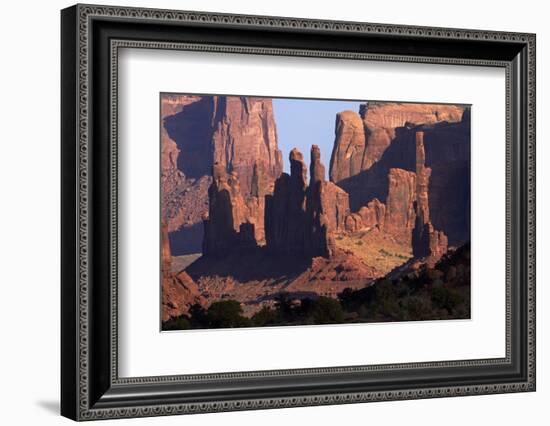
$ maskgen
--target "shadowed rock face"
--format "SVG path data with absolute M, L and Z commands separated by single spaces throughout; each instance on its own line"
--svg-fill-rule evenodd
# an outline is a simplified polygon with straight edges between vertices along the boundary
M 294 148 L 290 153 L 289 157 L 291 174 L 284 173 L 276 180 L 273 194 L 266 197 L 265 210 L 265 226 L 266 244 L 269 251 L 273 253 L 281 253 L 293 255 L 303 254 L 307 232 L 305 228 L 306 219 L 306 203 L 307 173 L 302 153 Z
M 348 157 L 341 155 L 347 145 L 346 139 L 336 138 L 334 147 L 330 173 L 331 179 L 349 194 L 351 210 L 357 213 L 375 199 L 386 204 L 391 182 L 388 178 L 391 168 L 396 168 L 417 173 L 417 161 L 416 136 L 418 131 L 423 131 L 423 142 L 425 170 L 419 175 L 418 184 L 426 186 L 427 191 L 421 191 L 426 200 L 419 200 L 419 207 L 422 211 L 428 203 L 431 207 L 431 212 L 421 213 L 429 215 L 434 227 L 443 231 L 448 236 L 450 244 L 459 245 L 469 240 L 470 236 L 470 116 L 468 108 L 446 105 L 375 103 L 370 102 L 361 109 L 366 135 L 366 142 L 362 163 L 362 170 L 353 176 L 348 171 L 356 168 L 358 153 Z
M 209 183 L 209 176 L 188 170 L 185 166 L 185 162 L 192 163 L 191 159 L 198 156 L 197 147 L 203 146 L 208 147 L 208 132 L 204 131 L 204 120 L 199 120 L 199 125 L 192 126 L 194 120 L 190 117 L 197 114 L 198 109 L 208 110 L 208 103 L 203 101 L 201 97 L 191 96 L 166 95 L 161 98 L 161 114 L 162 118 L 161 131 L 161 197 L 162 221 L 166 224 L 168 232 L 173 232 L 184 226 L 189 226 L 199 222 L 207 200 L 206 193 Z M 207 157 L 194 162 L 204 170 L 208 170 L 209 165 Z M 190 129 L 194 131 L 187 137 L 185 131 Z M 180 117 L 187 116 L 189 110 L 189 118 L 181 121 Z
M 256 209 L 256 216 L 263 215 L 263 196 L 258 196 L 258 191 L 268 193 L 272 191 L 274 181 L 282 173 L 282 158 L 278 146 L 271 99 L 243 97 L 163 95 L 161 102 L 162 123 L 161 128 L 161 174 L 162 220 L 167 226 L 176 255 L 185 254 L 191 241 L 193 248 L 197 232 L 201 232 L 202 217 L 208 212 L 208 189 L 212 181 L 212 168 L 215 163 L 222 166 L 226 172 L 238 177 L 241 194 L 251 209 Z M 254 233 L 258 240 L 263 239 L 263 226 L 256 226 Z
M 204 225 L 203 255 L 224 256 L 233 250 L 245 250 L 257 247 L 254 232 L 254 226 L 250 219 L 250 211 L 242 195 L 239 181 L 235 173 L 228 174 L 223 165 L 215 164 L 213 170 L 213 181 L 208 191 L 209 199 L 209 213 Z
M 417 258 L 425 258 L 430 267 L 434 265 L 448 249 L 448 239 L 444 232 L 435 229 L 430 219 L 430 213 L 428 191 L 429 181 L 431 173 L 431 169 L 425 166 L 424 132 L 418 131 L 415 138 L 416 144 L 416 198 L 414 208 L 416 215 L 415 225 L 412 235 L 412 242 L 413 256 Z
M 309 223 L 307 223 L 306 253 L 313 257 L 318 256 L 331 257 L 335 252 L 334 232 L 343 230 L 345 226 L 345 218 L 349 213 L 349 203 L 348 194 L 331 182 L 325 181 L 325 169 L 320 160 L 321 154 L 318 146 L 313 145 L 311 149 L 310 180 L 306 203 L 307 219 Z
M 176 143 L 179 150 L 179 154 L 177 160 L 177 167 L 188 179 L 196 179 L 209 174 L 211 169 L 213 160 L 211 150 L 212 127 L 211 118 L 214 113 L 215 103 L 214 98 L 208 97 L 203 98 L 198 98 L 193 102 L 185 104 L 177 114 L 167 116 L 163 120 L 163 126 L 169 138 Z
M 324 167 L 320 160 L 320 149 L 314 145 L 311 150 L 310 179 L 309 186 L 306 182 L 306 169 L 302 155 L 296 148 L 290 153 L 291 175 L 285 173 L 276 181 L 273 195 L 267 197 L 265 221 L 267 249 L 271 252 L 276 254 L 295 255 L 309 257 L 322 256 L 329 257 L 334 254 L 335 247 L 333 239 L 334 232 L 343 230 L 345 226 L 345 219 L 349 212 L 349 206 L 347 194 L 341 189 L 324 179 Z
M 420 215 L 417 215 L 416 222 L 412 237 L 413 257 L 417 259 L 423 259 L 429 267 L 433 267 L 447 251 L 448 247 L 448 240 L 445 234 L 441 231 L 435 230 L 431 222 L 423 223 Z
M 424 135 L 424 131 L 418 131 L 415 136 L 416 148 L 416 191 L 417 215 L 420 216 L 422 223 L 427 223 L 430 219 L 429 201 L 428 197 L 429 197 L 428 187 L 431 174 L 431 169 L 425 166 L 425 158 Z

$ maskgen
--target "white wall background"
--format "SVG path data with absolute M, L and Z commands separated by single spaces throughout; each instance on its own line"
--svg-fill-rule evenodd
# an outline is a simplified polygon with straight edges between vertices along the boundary
M 58 416 L 59 392 L 59 125 L 59 9 L 72 5 L 69 1 L 53 0 L 47 2 L 27 1 L 3 3 L 1 24 L 0 109 L 0 308 L 1 339 L 0 349 L 0 416 L 3 424 L 69 424 L 68 420 Z M 547 308 L 550 304 L 550 293 L 545 286 L 550 277 L 545 264 L 550 257 L 550 227 L 544 219 L 550 217 L 550 169 L 546 164 L 550 157 L 550 148 L 546 142 L 550 135 L 544 119 L 550 115 L 548 84 L 550 77 L 550 35 L 544 1 L 536 0 L 512 1 L 508 0 L 494 1 L 465 0 L 451 3 L 430 0 L 378 2 L 343 0 L 336 2 L 282 0 L 267 2 L 248 0 L 152 0 L 114 1 L 104 0 L 102 4 L 119 4 L 137 6 L 391 23 L 533 32 L 537 33 L 538 162 L 538 346 L 538 389 L 535 393 L 349 405 L 148 419 L 118 420 L 119 424 L 173 424 L 204 425 L 230 424 L 251 425 L 309 424 L 324 425 L 351 423 L 365 424 L 450 425 L 476 424 L 482 421 L 500 425 L 543 424 L 547 422 L 550 397 L 550 316 Z

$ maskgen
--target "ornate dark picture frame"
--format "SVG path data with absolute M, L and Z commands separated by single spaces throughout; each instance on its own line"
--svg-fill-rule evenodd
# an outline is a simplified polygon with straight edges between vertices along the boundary
M 75 420 L 84 420 L 285 407 L 528 391 L 535 391 L 535 35 L 527 34 L 284 18 L 83 5 L 77 5 L 61 11 L 62 41 L 62 122 L 62 272 L 61 305 L 62 337 L 61 414 Z M 506 199 L 506 354 L 505 358 L 421 363 L 375 365 L 176 376 L 122 378 L 118 377 L 117 340 L 117 52 L 120 47 L 190 50 L 368 60 L 504 67 L 506 74 Z

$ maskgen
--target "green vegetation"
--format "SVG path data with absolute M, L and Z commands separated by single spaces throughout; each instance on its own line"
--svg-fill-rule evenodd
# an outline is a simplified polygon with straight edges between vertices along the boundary
M 348 318 L 352 317 L 354 322 L 401 321 L 470 318 L 470 250 L 468 245 L 462 247 L 449 256 L 445 256 L 433 269 L 423 268 L 393 280 L 385 278 L 379 280 L 369 287 L 356 290 L 346 289 L 339 296 L 339 300 Z
M 334 324 L 344 322 L 344 312 L 338 300 L 326 297 L 321 297 L 314 299 L 309 298 L 298 301 L 293 301 L 287 293 L 281 293 L 276 296 L 276 301 L 273 308 L 264 307 L 250 318 L 244 317 L 240 303 L 234 300 L 226 300 L 213 303 L 208 309 L 204 309 L 200 305 L 196 305 L 191 308 L 189 315 L 177 317 L 163 323 L 163 330 L 173 330 L 223 328 L 253 327 L 285 325 L 314 324 Z
M 167 331 L 180 330 L 186 330 L 191 328 L 191 325 L 188 319 L 184 316 L 179 316 L 181 317 L 174 318 L 170 320 L 163 323 L 163 330 Z
M 356 290 L 347 288 L 335 299 L 327 297 L 305 298 L 299 300 L 284 292 L 277 294 L 271 307 L 265 306 L 250 318 L 245 317 L 240 303 L 234 300 L 225 300 L 212 303 L 208 309 L 196 305 L 191 308 L 188 315 L 179 317 L 163 323 L 163 330 L 249 327 L 316 324 L 358 323 L 367 322 L 460 319 L 470 318 L 470 250 L 468 244 L 446 256 L 432 270 L 424 267 L 416 271 L 407 271 L 404 275 L 392 280 L 385 278 L 378 280 L 371 286 Z

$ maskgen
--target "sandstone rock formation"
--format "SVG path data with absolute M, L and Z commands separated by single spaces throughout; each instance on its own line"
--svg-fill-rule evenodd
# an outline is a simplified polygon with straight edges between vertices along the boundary
M 371 266 L 368 266 L 352 253 L 341 250 L 335 250 L 330 257 L 318 256 L 311 259 L 311 263 L 308 268 L 289 283 L 283 290 L 297 293 L 314 290 L 319 295 L 331 297 L 336 297 L 346 288 L 362 288 L 367 286 L 375 279 L 381 276 L 380 272 Z
M 445 234 L 441 231 L 435 230 L 431 222 L 423 223 L 420 215 L 417 215 L 416 222 L 412 237 L 413 257 L 416 259 L 422 259 L 429 267 L 433 267 L 437 262 L 448 250 L 448 240 Z
M 413 204 L 417 197 L 416 186 L 416 175 L 412 172 L 401 169 L 393 168 L 389 170 L 388 179 L 388 194 L 386 198 L 386 203 L 384 223 L 381 228 L 387 233 L 395 237 L 399 240 L 410 244 L 410 235 L 415 223 L 415 213 Z
M 251 185 L 251 192 L 246 201 L 248 211 L 247 220 L 253 226 L 254 232 L 254 237 L 256 242 L 261 245 L 265 245 L 265 228 L 264 224 L 265 220 L 265 195 L 273 193 L 274 181 L 265 169 L 265 166 L 263 162 L 257 162 L 254 164 Z
M 302 154 L 297 149 L 293 149 L 289 154 L 290 168 L 290 174 L 284 173 L 276 180 L 273 194 L 266 197 L 265 214 L 265 229 L 266 245 L 270 253 L 296 255 L 304 253 L 306 234 L 306 203 L 307 173 Z
M 365 206 L 361 207 L 358 212 L 350 214 L 346 219 L 346 225 L 345 229 L 349 232 L 355 232 L 362 229 L 367 230 L 375 227 L 387 234 L 392 236 L 396 240 L 404 244 L 411 245 L 411 233 L 415 226 L 416 216 L 416 212 L 414 207 L 417 195 L 416 173 L 401 169 L 393 168 L 390 169 L 387 177 L 388 183 L 388 193 L 386 197 L 386 204 L 376 198 L 372 200 Z
M 172 318 L 187 314 L 190 307 L 196 304 L 204 305 L 206 301 L 201 295 L 198 286 L 188 274 L 184 271 L 174 274 L 171 270 L 172 257 L 171 256 L 170 245 L 168 237 L 167 227 L 164 223 L 161 227 L 161 250 L 162 307 L 162 321 L 166 321 Z
M 368 169 L 379 160 L 396 135 L 395 130 L 399 127 L 421 125 L 431 125 L 441 122 L 455 123 L 461 121 L 464 108 L 456 105 L 402 103 L 388 102 L 366 102 L 361 108 L 358 114 L 352 111 L 345 111 L 336 117 L 336 139 L 334 145 L 334 149 L 330 164 L 330 180 L 337 183 L 346 178 Z
M 320 160 L 321 153 L 318 146 L 313 145 L 311 149 L 310 180 L 306 202 L 307 219 L 310 223 L 307 225 L 306 246 L 306 252 L 313 257 L 318 256 L 330 257 L 335 253 L 334 232 L 343 230 L 345 226 L 345 218 L 349 213 L 349 201 L 347 193 L 331 182 L 325 181 L 325 169 Z
M 469 208 L 470 191 L 469 187 L 470 131 L 470 116 L 468 107 L 452 105 L 417 104 L 402 104 L 387 102 L 368 102 L 360 108 L 359 114 L 348 112 L 339 114 L 337 118 L 337 129 L 330 170 L 331 181 L 335 182 L 349 194 L 351 211 L 357 212 L 375 198 L 387 205 L 390 181 L 388 177 L 392 168 L 416 173 L 416 156 L 415 137 L 417 131 L 424 131 L 425 166 L 431 170 L 429 176 L 420 176 L 428 181 L 427 196 L 432 209 L 430 215 L 433 226 L 445 232 L 451 244 L 459 245 L 469 240 L 470 225 Z M 362 138 L 356 134 L 359 117 L 364 124 L 365 142 L 363 150 Z M 360 163 L 361 170 L 356 172 Z
M 444 232 L 435 230 L 430 220 L 430 213 L 428 197 L 428 188 L 431 171 L 431 169 L 425 166 L 424 132 L 418 131 L 415 138 L 416 144 L 416 198 L 414 208 L 416 215 L 415 225 L 412 235 L 412 240 L 413 256 L 416 258 L 425 258 L 429 266 L 433 267 L 443 254 L 447 253 L 448 243 L 448 239 Z
M 172 257 L 170 247 L 170 243 L 169 241 L 167 228 L 166 224 L 162 223 L 161 226 L 161 271 L 163 276 L 171 274 Z
M 216 163 L 213 168 L 213 181 L 208 191 L 209 199 L 209 209 L 208 216 L 204 222 L 204 230 L 203 255 L 224 256 L 235 249 L 242 251 L 256 247 L 254 225 L 250 219 L 250 210 L 247 205 L 242 194 L 238 177 L 236 172 L 227 173 L 223 164 Z
M 453 123 L 461 121 L 464 108 L 456 105 L 434 104 L 397 103 L 379 102 L 368 102 L 361 112 L 365 126 L 369 135 L 364 157 L 364 169 L 370 168 L 375 162 L 379 160 L 387 147 L 395 137 L 395 129 L 401 127 L 408 125 L 432 125 L 436 123 L 443 122 Z
M 184 133 L 177 125 L 180 120 L 172 120 L 171 117 L 181 116 L 184 109 L 186 115 L 190 111 L 194 111 L 194 115 L 201 115 L 196 112 L 197 108 L 201 110 L 205 108 L 200 97 L 192 96 L 166 95 L 161 98 L 161 116 L 163 122 L 161 126 L 161 209 L 162 219 L 168 228 L 168 232 L 173 232 L 184 226 L 190 226 L 199 223 L 207 201 L 206 191 L 209 184 L 209 177 L 200 173 L 193 175 L 190 170 L 185 169 L 183 159 L 189 163 L 192 155 L 197 156 L 197 147 L 207 146 L 207 131 L 202 128 L 195 128 L 188 126 L 188 130 L 193 132 L 196 143 L 191 148 L 189 143 L 184 143 L 180 138 L 178 146 L 174 133 Z M 195 158 L 195 163 L 200 164 L 208 161 L 207 158 Z M 183 149 L 184 153 L 180 156 Z
M 335 249 L 333 237 L 335 232 L 344 230 L 346 217 L 349 213 L 349 204 L 346 192 L 324 179 L 324 167 L 320 160 L 320 150 L 315 144 L 311 150 L 310 181 L 308 186 L 306 182 L 306 169 L 302 155 L 296 148 L 290 152 L 291 174 L 283 173 L 275 183 L 275 189 L 273 195 L 267 197 L 266 206 L 265 224 L 267 249 L 275 254 L 296 255 L 310 257 L 320 256 L 329 257 L 333 255 Z
M 377 102 L 371 101 L 361 106 L 359 114 L 349 110 L 338 114 L 336 121 L 336 139 L 330 165 L 330 180 L 336 183 L 346 178 L 368 169 L 380 159 L 385 150 L 396 136 L 396 128 L 414 125 L 432 125 L 439 122 L 460 122 L 465 108 L 454 105 Z
M 187 314 L 191 306 L 198 304 L 202 306 L 206 306 L 206 300 L 200 293 L 199 287 L 185 271 L 182 271 L 177 274 L 169 277 L 163 277 L 162 282 L 162 321 L 166 321 L 172 318 Z
M 414 258 L 422 258 L 432 265 L 447 251 L 448 239 L 444 232 L 436 230 L 430 219 L 429 196 L 429 184 L 431 169 L 425 165 L 424 132 L 418 131 L 415 137 L 415 147 L 416 157 L 415 172 L 394 168 L 389 169 L 388 178 L 388 191 L 385 204 L 375 198 L 357 212 L 349 214 L 345 220 L 345 230 L 352 233 L 362 230 L 369 230 L 375 227 L 380 231 L 390 236 L 397 242 L 411 246 Z
M 213 97 L 214 108 L 212 145 L 214 162 L 225 166 L 226 170 L 236 172 L 239 177 L 243 196 L 247 197 L 251 193 L 253 171 L 255 164 L 261 163 L 267 176 L 274 180 L 279 177 L 283 170 L 282 154 L 278 147 L 276 129 L 271 98 L 225 96 Z
M 366 134 L 363 121 L 358 113 L 347 110 L 337 114 L 336 120 L 336 140 L 333 149 L 330 166 L 330 180 L 336 183 L 345 178 L 356 175 L 364 169 L 363 162 L 366 144 Z
M 377 199 L 374 199 L 365 206 L 361 207 L 358 212 L 352 213 L 345 218 L 345 230 L 349 232 L 354 233 L 362 229 L 369 230 L 376 226 L 383 229 L 385 222 L 386 205 Z
M 162 124 L 161 129 L 161 175 L 162 219 L 167 225 L 175 254 L 200 253 L 203 235 L 202 219 L 208 210 L 208 189 L 212 181 L 211 173 L 214 163 L 223 166 L 228 173 L 234 172 L 239 177 L 241 193 L 247 203 L 256 203 L 261 197 L 255 196 L 256 200 L 248 200 L 253 194 L 254 169 L 258 169 L 264 182 L 260 183 L 263 191 L 270 191 L 275 180 L 282 171 L 282 156 L 278 148 L 271 99 L 248 97 L 216 96 L 163 95 L 161 99 Z M 261 227 L 254 231 L 258 240 L 264 239 Z M 258 215 L 262 214 L 263 205 L 257 205 Z
M 417 211 L 416 213 L 420 218 L 423 224 L 429 222 L 430 215 L 428 193 L 428 187 L 431 174 L 431 168 L 425 166 L 425 158 L 424 135 L 424 131 L 417 131 L 415 135 L 416 169 L 416 195 Z
M 161 171 L 162 219 L 167 224 L 169 232 L 174 232 L 184 226 L 189 226 L 199 222 L 207 200 L 206 193 L 209 183 L 209 176 L 212 163 L 210 148 L 211 129 L 207 119 L 212 113 L 212 106 L 208 100 L 195 96 L 166 95 L 161 98 L 161 112 L 162 116 L 161 133 Z

